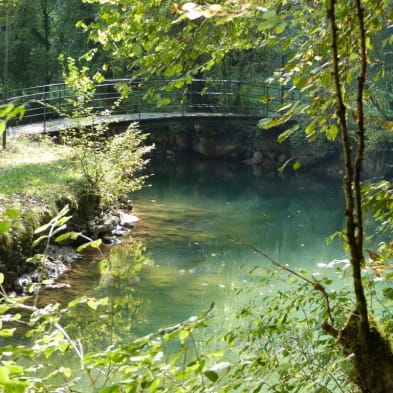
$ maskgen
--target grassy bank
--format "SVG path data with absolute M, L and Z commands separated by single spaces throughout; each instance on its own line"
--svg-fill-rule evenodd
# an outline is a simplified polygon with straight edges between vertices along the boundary
M 73 150 L 65 145 L 59 145 L 52 143 L 49 139 L 41 138 L 18 138 L 9 140 L 7 149 L 0 152 L 0 197 L 2 207 L 31 200 L 40 201 L 44 201 L 50 205 L 54 205 L 55 201 L 62 195 L 72 193 L 76 185 L 82 180 L 82 175 L 80 171 L 73 161 Z
M 16 285 L 16 279 L 25 273 L 31 272 L 35 267 L 25 262 L 26 258 L 40 251 L 40 249 L 34 248 L 32 244 L 35 237 L 34 230 L 41 225 L 49 221 L 63 204 L 72 201 L 78 202 L 78 186 L 82 181 L 83 176 L 80 169 L 73 159 L 74 152 L 69 146 L 53 144 L 49 139 L 33 137 L 35 138 L 17 138 L 9 140 L 7 149 L 0 152 L 0 224 L 4 227 L 0 237 L 0 271 L 5 274 L 5 288 L 10 289 L 18 289 Z M 14 218 L 8 213 L 13 211 L 22 213 Z
M 143 186 L 145 176 L 141 173 L 147 161 L 144 157 L 153 148 L 144 144 L 146 136 L 140 132 L 137 124 L 131 124 L 126 131 L 118 135 L 106 134 L 107 128 L 81 129 L 64 137 L 70 144 L 58 145 L 45 138 L 24 139 L 20 138 L 10 139 L 7 150 L 0 152 L 0 230 L 0 272 L 6 273 L 6 287 L 12 288 L 15 281 L 24 273 L 35 268 L 26 266 L 25 259 L 43 251 L 32 246 L 35 236 L 34 229 L 49 222 L 65 205 L 69 205 L 72 219 L 68 224 L 67 229 L 85 233 L 94 238 L 101 238 L 113 232 L 117 225 L 122 225 L 118 208 L 129 209 L 129 194 Z

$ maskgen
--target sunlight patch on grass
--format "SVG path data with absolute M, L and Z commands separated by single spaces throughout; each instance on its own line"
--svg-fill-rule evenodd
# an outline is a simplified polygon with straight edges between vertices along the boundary
M 63 145 L 57 145 L 46 140 L 34 140 L 18 138 L 10 141 L 7 150 L 0 152 L 0 198 L 4 200 L 12 200 L 15 195 L 32 198 L 46 200 L 50 202 L 56 199 L 56 196 L 69 192 L 71 187 L 80 181 L 82 177 L 81 173 L 74 164 L 72 159 L 73 153 L 71 148 Z

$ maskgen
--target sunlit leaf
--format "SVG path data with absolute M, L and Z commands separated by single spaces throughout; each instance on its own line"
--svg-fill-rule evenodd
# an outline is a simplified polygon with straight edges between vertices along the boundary
M 189 335 L 191 333 L 187 330 L 184 330 L 184 329 L 179 332 L 179 338 L 182 343 Z
M 339 131 L 338 127 L 336 125 L 332 124 L 331 126 L 330 124 L 326 131 L 326 135 L 329 140 L 334 141 Z
M 9 377 L 9 370 L 5 367 L 4 366 L 0 366 L 0 385 L 4 385 L 8 384 L 10 380 Z
M 48 236 L 46 235 L 42 235 L 33 242 L 32 246 L 35 247 L 40 244 L 43 240 L 48 239 Z
M 296 161 L 293 165 L 293 169 L 296 170 L 297 170 L 301 167 L 301 163 L 298 161 Z
M 80 236 L 80 233 L 78 232 L 69 232 L 62 234 L 55 238 L 55 241 L 58 242 L 60 242 L 69 239 L 75 240 L 76 239 Z
M 12 219 L 16 219 L 20 216 L 21 212 L 21 210 L 12 208 L 7 208 L 5 212 L 8 218 Z
M 0 233 L 4 233 L 10 228 L 11 224 L 11 222 L 9 221 L 0 221 Z
M 50 223 L 46 223 L 48 224 L 45 224 L 35 229 L 34 233 L 37 234 L 41 233 L 45 231 L 49 228 L 50 228 L 51 224 Z
M 16 329 L 14 328 L 10 329 L 1 329 L 0 332 L 0 337 L 12 337 Z

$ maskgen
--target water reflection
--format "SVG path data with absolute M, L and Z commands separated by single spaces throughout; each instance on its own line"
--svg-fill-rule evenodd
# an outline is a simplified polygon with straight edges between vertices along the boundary
M 291 174 L 281 177 L 276 174 L 254 177 L 250 167 L 207 161 L 194 163 L 173 161 L 169 165 L 153 166 L 152 186 L 135 195 L 135 212 L 141 219 L 136 228 L 134 235 L 144 240 L 155 266 L 144 269 L 133 284 L 135 295 L 141 303 L 146 319 L 137 322 L 137 330 L 141 332 L 175 322 L 206 309 L 213 300 L 218 304 L 218 309 L 227 312 L 239 301 L 233 293 L 232 288 L 241 286 L 248 278 L 248 271 L 255 265 L 266 265 L 259 255 L 230 241 L 227 234 L 252 244 L 279 260 L 292 266 L 315 270 L 317 263 L 333 259 L 342 254 L 338 244 L 326 246 L 326 237 L 341 228 L 342 216 L 342 199 L 337 192 L 338 186 L 325 180 L 301 174 Z
M 252 244 L 283 263 L 289 264 L 292 268 L 299 267 L 316 270 L 317 263 L 329 261 L 342 255 L 338 244 L 326 245 L 326 236 L 342 228 L 342 202 L 337 185 L 325 179 L 300 174 L 254 176 L 251 168 L 245 166 L 211 161 L 196 162 L 184 161 L 171 161 L 164 164 L 153 164 L 151 170 L 154 174 L 150 179 L 151 186 L 136 194 L 134 198 L 135 212 L 141 219 L 136 226 L 133 237 L 143 240 L 152 261 L 151 265 L 144 267 L 138 275 L 131 274 L 136 259 L 127 241 L 112 248 L 111 257 L 114 268 L 126 271 L 114 278 L 109 272 L 99 273 L 94 261 L 70 273 L 64 278 L 72 287 L 63 291 L 60 296 L 64 299 L 87 294 L 98 297 L 107 296 L 111 299 L 108 309 L 99 316 L 85 308 L 83 314 L 79 310 L 72 316 L 75 328 L 82 332 L 95 326 L 96 334 L 95 341 L 102 341 L 103 346 L 109 342 L 120 339 L 124 340 L 177 322 L 207 309 L 214 300 L 216 304 L 215 313 L 228 316 L 241 300 L 232 290 L 248 284 L 248 271 L 256 265 L 269 266 L 260 256 L 228 239 L 229 235 Z

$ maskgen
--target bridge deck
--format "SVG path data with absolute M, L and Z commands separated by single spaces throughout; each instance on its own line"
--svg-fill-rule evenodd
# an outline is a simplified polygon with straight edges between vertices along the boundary
M 56 133 L 63 130 L 106 123 L 110 124 L 119 123 L 124 123 L 154 121 L 173 119 L 193 119 L 213 118 L 250 119 L 255 119 L 255 121 L 267 116 L 252 114 L 215 113 L 193 112 L 188 113 L 149 113 L 123 114 L 104 116 L 102 115 L 89 118 L 82 118 L 77 120 L 73 119 L 64 119 L 48 120 L 45 122 L 40 122 L 23 125 L 9 126 L 7 132 L 8 136 L 26 135 L 29 134 Z

